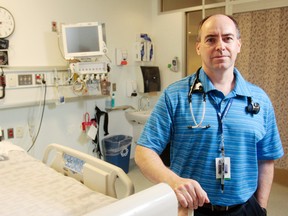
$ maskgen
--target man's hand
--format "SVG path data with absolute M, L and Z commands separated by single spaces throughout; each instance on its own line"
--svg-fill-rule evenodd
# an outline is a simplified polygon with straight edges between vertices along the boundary
M 195 209 L 204 205 L 204 203 L 209 203 L 210 201 L 208 197 L 206 192 L 205 192 L 197 181 L 189 179 L 180 178 L 180 181 L 175 184 L 174 190 L 176 194 L 178 201 L 182 207 L 186 208 Z
M 210 201 L 206 192 L 202 188 L 198 182 L 194 180 L 182 178 L 177 175 L 171 170 L 165 166 L 157 153 L 150 149 L 137 145 L 135 153 L 135 159 L 136 163 L 144 175 L 150 180 L 155 183 L 164 182 L 170 185 L 170 187 L 174 190 L 177 197 L 178 201 L 183 208 L 197 209 L 199 206 L 203 206 L 204 203 L 209 203 Z

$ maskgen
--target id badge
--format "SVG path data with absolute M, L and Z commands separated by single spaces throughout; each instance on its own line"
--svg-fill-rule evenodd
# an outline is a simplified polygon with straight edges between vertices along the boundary
M 230 157 L 224 157 L 224 179 L 227 180 L 231 179 L 231 168 Z M 216 171 L 216 179 L 221 179 L 222 169 L 223 164 L 222 162 L 222 158 L 217 158 L 215 159 Z

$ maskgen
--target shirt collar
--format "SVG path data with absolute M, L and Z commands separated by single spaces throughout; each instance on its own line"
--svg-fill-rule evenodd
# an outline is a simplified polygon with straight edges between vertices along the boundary
M 251 92 L 248 86 L 247 87 L 247 83 L 240 73 L 237 68 L 234 68 L 235 82 L 235 86 L 233 90 L 233 93 L 237 95 L 243 96 L 250 97 L 252 96 Z M 211 91 L 216 90 L 215 86 L 212 83 L 209 78 L 206 74 L 202 68 L 200 69 L 199 78 L 203 86 L 205 93 L 207 93 Z

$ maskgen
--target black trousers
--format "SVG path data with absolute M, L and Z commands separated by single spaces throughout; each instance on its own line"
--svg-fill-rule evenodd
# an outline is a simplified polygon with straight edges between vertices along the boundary
M 207 208 L 201 207 L 194 211 L 194 216 L 266 216 L 266 210 L 265 210 L 260 206 L 258 202 L 254 196 L 252 196 L 247 202 L 242 205 L 239 206 L 227 211 L 211 211 L 213 210 Z

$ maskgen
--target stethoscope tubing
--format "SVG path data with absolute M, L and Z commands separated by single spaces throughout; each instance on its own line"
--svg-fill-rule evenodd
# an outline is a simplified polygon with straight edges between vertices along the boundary
M 189 102 L 190 111 L 192 119 L 195 125 L 189 126 L 191 128 L 201 128 L 202 126 L 203 121 L 204 121 L 206 110 L 206 102 L 204 99 L 202 103 L 203 105 L 202 116 L 200 121 L 198 124 L 197 122 L 194 115 L 193 107 L 192 98 L 192 94 L 191 96 L 191 102 Z
M 202 126 L 202 124 L 204 120 L 206 112 L 206 94 L 203 89 L 202 85 L 199 80 L 199 76 L 200 70 L 202 68 L 199 68 L 196 73 L 195 78 L 192 85 L 189 90 L 188 95 L 188 99 L 190 111 L 193 123 L 195 124 L 193 125 L 189 125 L 188 128 L 190 129 L 201 128 L 205 129 L 210 127 L 210 125 Z M 197 123 L 197 122 L 194 115 L 192 98 L 193 94 L 193 90 L 194 91 L 196 87 L 198 87 L 198 89 L 196 89 L 201 91 L 203 95 L 203 102 L 202 100 L 203 107 L 201 119 L 199 123 Z M 199 82 L 201 84 L 198 86 L 196 86 Z

